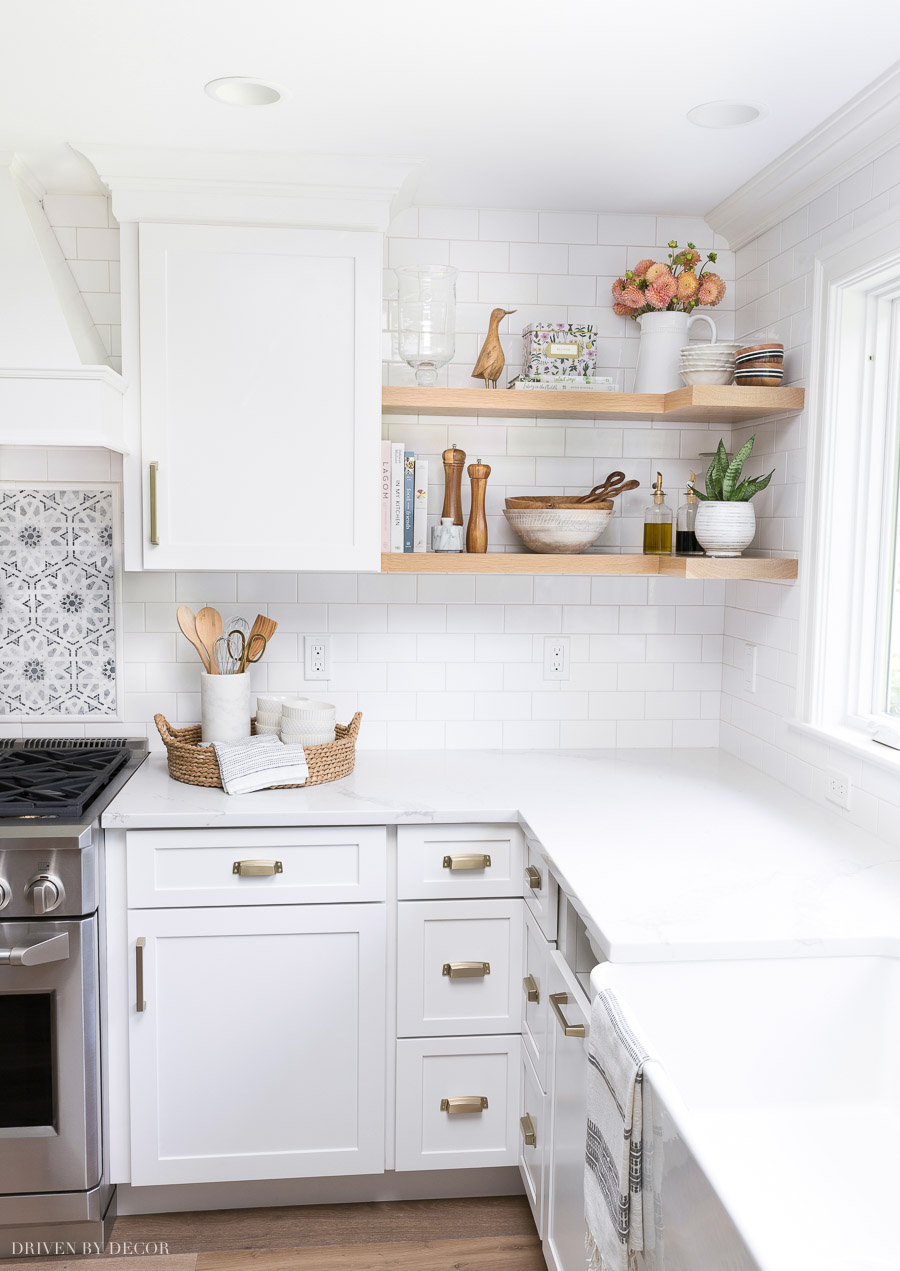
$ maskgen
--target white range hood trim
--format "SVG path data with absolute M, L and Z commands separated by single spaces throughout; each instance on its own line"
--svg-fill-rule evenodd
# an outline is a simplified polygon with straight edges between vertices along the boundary
M 120 222 L 147 221 L 188 223 L 282 225 L 385 231 L 394 215 L 410 204 L 420 164 L 408 159 L 378 159 L 350 156 L 294 155 L 204 151 L 116 146 L 81 142 L 73 146 L 89 160 L 111 192 L 113 213 Z
M 126 380 L 110 367 L 97 365 L 47 370 L 43 368 L 0 368 L 0 480 L 3 475 L 3 447 L 101 447 L 128 454 L 123 428 L 123 397 L 127 388 Z

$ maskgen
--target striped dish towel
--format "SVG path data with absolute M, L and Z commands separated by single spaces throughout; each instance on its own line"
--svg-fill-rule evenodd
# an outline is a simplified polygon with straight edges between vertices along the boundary
M 644 1167 L 642 1138 L 644 1115 L 643 1066 L 650 1056 L 631 1029 L 611 988 L 599 991 L 593 1001 L 588 1057 L 587 1125 L 585 1191 L 586 1244 L 591 1271 L 627 1271 L 637 1265 L 636 1254 L 644 1248 L 643 1184 Z
M 252 736 L 235 744 L 213 743 L 224 788 L 227 794 L 231 795 L 256 791 L 276 785 L 305 784 L 309 774 L 303 747 L 299 745 L 284 745 L 275 735 Z

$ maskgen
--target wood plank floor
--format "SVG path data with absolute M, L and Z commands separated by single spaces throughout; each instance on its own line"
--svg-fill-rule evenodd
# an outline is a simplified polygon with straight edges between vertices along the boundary
M 546 1271 L 540 1245 L 525 1197 L 504 1197 L 288 1207 L 119 1217 L 112 1232 L 112 1244 L 164 1243 L 168 1248 L 168 1255 L 64 1259 L 0 1260 L 0 1271 L 31 1265 L 50 1271 L 73 1271 L 95 1261 L 110 1271 L 239 1271 L 244 1267 L 256 1271 Z

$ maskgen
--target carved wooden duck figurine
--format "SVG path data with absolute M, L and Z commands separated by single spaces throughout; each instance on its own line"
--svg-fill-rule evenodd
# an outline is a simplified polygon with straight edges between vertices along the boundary
M 499 325 L 504 317 L 516 312 L 515 310 L 507 311 L 501 308 L 495 308 L 490 315 L 489 330 L 471 375 L 474 378 L 484 378 L 485 387 L 496 389 L 497 383 L 505 364 L 505 358 L 499 338 Z

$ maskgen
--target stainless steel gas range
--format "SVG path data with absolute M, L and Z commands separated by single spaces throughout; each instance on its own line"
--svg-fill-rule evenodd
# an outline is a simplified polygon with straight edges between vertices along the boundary
M 22 1254 L 28 1244 L 101 1244 L 114 1212 L 114 1188 L 106 1182 L 101 1064 L 101 1007 L 105 982 L 101 812 L 147 757 L 144 739 L 59 739 L 0 740 L 0 1257 Z

